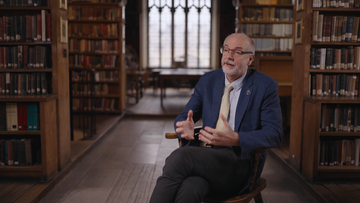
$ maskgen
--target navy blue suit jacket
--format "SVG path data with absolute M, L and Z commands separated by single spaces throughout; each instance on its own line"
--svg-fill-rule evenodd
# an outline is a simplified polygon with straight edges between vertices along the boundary
M 282 118 L 277 82 L 269 76 L 265 74 L 249 68 L 245 77 L 236 110 L 235 127 L 234 131 L 238 133 L 240 143 L 240 147 L 233 147 L 233 149 L 240 159 L 244 159 L 251 158 L 257 149 L 266 148 L 272 148 L 279 147 L 283 141 Z M 193 119 L 195 123 L 202 118 L 203 122 L 203 127 L 207 126 L 215 128 L 218 117 L 225 81 L 225 77 L 222 69 L 217 69 L 203 75 L 195 87 L 194 91 L 189 101 L 182 112 L 176 117 L 174 125 L 178 121 L 182 121 L 186 120 L 188 111 L 193 109 Z M 259 166 L 257 177 L 261 174 L 265 161 L 266 156 L 261 156 Z M 194 141 L 183 142 L 183 146 L 198 146 L 198 143 Z

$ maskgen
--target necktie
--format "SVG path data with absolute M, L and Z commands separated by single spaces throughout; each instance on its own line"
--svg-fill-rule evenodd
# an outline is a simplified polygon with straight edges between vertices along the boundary
M 233 88 L 231 84 L 227 85 L 225 92 L 222 98 L 221 103 L 219 114 L 218 120 L 217 121 L 216 128 L 217 130 L 221 130 L 223 127 L 224 126 L 220 116 L 221 114 L 226 118 L 228 118 L 228 116 L 230 108 L 230 101 L 229 96 L 230 92 Z

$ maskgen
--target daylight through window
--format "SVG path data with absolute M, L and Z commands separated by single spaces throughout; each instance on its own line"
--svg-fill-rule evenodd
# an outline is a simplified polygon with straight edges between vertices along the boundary
M 170 67 L 172 66 L 179 67 L 195 68 L 210 67 L 211 12 L 211 0 L 148 0 L 148 17 L 149 21 L 148 26 L 148 41 L 149 67 Z

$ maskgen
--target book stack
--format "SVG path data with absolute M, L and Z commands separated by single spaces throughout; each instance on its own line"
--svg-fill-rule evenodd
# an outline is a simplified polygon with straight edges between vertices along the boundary
M 340 96 L 349 97 L 358 97 L 359 95 L 360 86 L 359 79 L 359 74 L 323 74 L 317 73 L 319 74 L 310 74 L 310 96 L 318 96 L 322 97 L 323 96 L 336 97 Z
M 330 15 L 320 14 L 319 11 L 314 11 L 313 16 L 313 23 L 312 38 L 314 42 L 360 42 L 360 33 L 359 29 L 360 17 L 358 16 L 334 16 Z
M 316 47 L 311 48 L 310 59 L 310 69 L 331 70 L 360 70 L 360 46 L 341 46 L 343 47 L 327 48 L 314 48 Z
M 292 37 L 293 32 L 292 34 L 293 25 L 291 24 L 261 24 L 263 23 L 257 24 L 245 23 L 241 25 L 241 32 L 246 33 L 249 37 L 256 36 L 285 36 Z
M 358 105 L 333 104 L 323 104 L 322 107 L 321 111 L 321 115 L 320 132 L 360 132 L 360 106 Z
M 291 38 L 252 38 L 256 46 L 256 51 L 288 51 L 292 50 L 293 44 L 293 39 Z
M 49 92 L 48 81 L 47 74 L 43 72 L 23 73 L 1 73 L 0 71 L 0 95 L 47 95 Z
M 0 139 L 0 166 L 28 166 L 39 165 L 41 164 L 40 147 L 40 143 L 38 139 L 26 138 L 20 139 Z
M 293 2 L 292 0 L 244 0 L 240 3 L 245 4 L 257 4 L 270 5 L 274 5 L 278 4 L 282 5 L 286 4 L 290 5 L 294 3 Z
M 243 7 L 243 14 L 241 17 L 243 21 L 292 21 L 293 19 L 293 10 L 292 8 L 288 8 L 268 7 L 255 7 L 257 8 L 249 7 Z
M 320 140 L 320 145 L 319 166 L 359 166 L 360 143 L 360 139 L 358 138 L 356 139 L 351 139 L 353 140 L 348 139 L 336 140 Z
M 76 54 L 74 54 L 69 56 L 69 65 L 73 68 L 117 68 L 117 64 L 119 64 L 119 56 L 117 55 L 109 55 L 111 54 L 103 55 L 85 55 L 87 54 L 82 55 Z
M 117 54 L 119 46 L 118 45 L 118 41 L 116 40 L 101 40 L 75 39 L 70 39 L 69 42 L 69 51 L 72 52 L 78 52 L 82 53 L 91 52 L 101 53 L 108 54 Z
M 32 42 L 30 41 L 39 42 L 51 42 L 51 14 L 45 10 L 41 10 L 40 13 L 34 15 L 10 16 L 2 16 L 0 13 L 0 41 L 13 42 Z
M 106 24 L 104 23 L 100 23 L 102 24 L 71 24 L 69 25 L 69 29 L 70 37 L 82 36 L 85 37 L 116 37 L 119 35 L 118 30 L 118 25 L 114 23 L 110 23 Z
M 43 6 L 48 6 L 49 4 L 49 0 L 1 0 L 0 3 L 0 8 L 1 6 L 12 7 L 20 7 Z
M 37 103 L 8 103 L 0 102 L 0 131 L 40 131 L 39 120 L 39 109 Z
M 51 59 L 49 62 L 48 59 L 51 54 L 50 47 L 42 46 L 37 46 L 20 45 L 16 46 L 0 46 L 0 69 L 44 69 L 51 68 L 51 63 L 50 65 Z
M 313 0 L 313 7 L 316 8 L 321 8 L 319 7 L 326 8 L 360 8 L 360 1 L 358 0 L 322 0 Z
M 109 112 L 114 111 L 118 109 L 118 99 L 110 98 L 95 98 L 93 102 L 94 107 L 93 111 L 94 110 L 101 112 Z M 92 100 L 89 98 L 74 98 L 73 101 L 73 110 L 78 111 L 86 110 L 90 110 L 92 105 Z
M 101 20 L 105 21 L 118 20 L 120 16 L 117 8 L 107 7 L 96 7 L 74 6 L 70 6 L 69 9 L 68 13 L 69 20 Z

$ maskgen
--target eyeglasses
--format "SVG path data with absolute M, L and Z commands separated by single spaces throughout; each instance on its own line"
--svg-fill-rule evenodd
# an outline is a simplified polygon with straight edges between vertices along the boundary
M 228 55 L 231 51 L 233 55 L 234 53 L 234 56 L 238 56 L 237 57 L 242 55 L 245 54 L 252 54 L 252 52 L 245 52 L 239 49 L 230 49 L 227 47 L 222 46 L 221 48 L 220 46 L 220 53 L 226 55 Z

